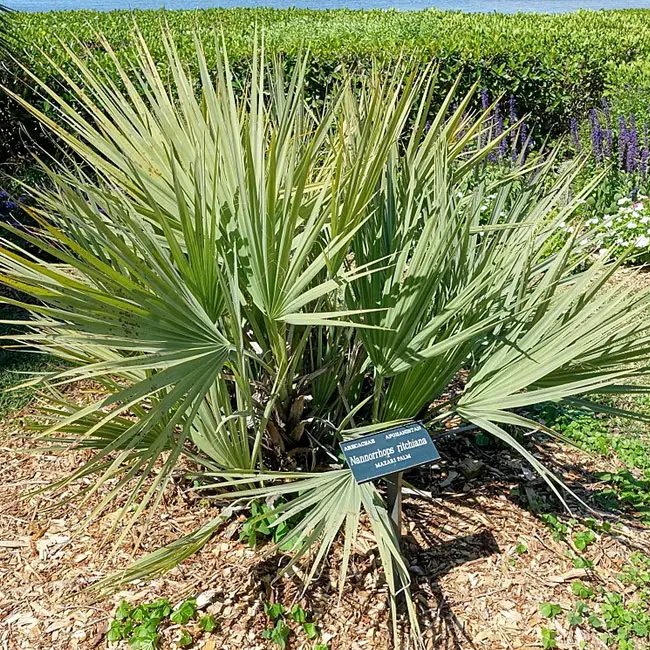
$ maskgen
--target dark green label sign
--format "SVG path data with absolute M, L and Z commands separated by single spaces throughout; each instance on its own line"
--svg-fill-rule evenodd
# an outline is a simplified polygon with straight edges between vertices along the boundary
M 341 443 L 340 446 L 357 483 L 362 483 L 394 473 L 439 460 L 440 456 L 426 429 L 419 422 L 405 424 Z

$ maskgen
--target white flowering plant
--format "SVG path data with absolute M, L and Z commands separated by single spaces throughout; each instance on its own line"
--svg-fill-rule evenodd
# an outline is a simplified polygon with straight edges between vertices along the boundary
M 630 261 L 636 264 L 650 263 L 650 196 L 639 194 L 635 198 L 623 197 L 617 200 L 617 210 L 611 210 L 602 216 L 593 214 L 585 223 L 589 231 L 582 241 L 583 245 L 601 254 L 605 251 L 618 255 L 627 252 Z M 572 230 L 570 225 L 567 230 Z

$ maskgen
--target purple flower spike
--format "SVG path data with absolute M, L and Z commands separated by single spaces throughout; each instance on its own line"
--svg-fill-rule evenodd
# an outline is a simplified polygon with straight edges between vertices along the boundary
M 485 111 L 488 109 L 489 105 L 489 97 L 488 92 L 486 88 L 482 88 L 480 92 L 481 102 L 483 110 Z
M 578 123 L 576 118 L 572 117 L 570 121 L 570 130 L 573 141 L 575 148 L 578 152 L 582 152 L 582 148 L 578 131 Z
M 520 140 L 522 156 L 521 162 L 524 163 L 531 144 L 528 138 L 528 127 L 526 123 L 522 123 L 520 129 Z
M 624 117 L 619 115 L 618 122 L 618 162 L 620 169 L 624 169 L 625 165 L 626 156 L 627 136 L 627 125 Z
M 516 107 L 516 102 L 515 97 L 511 94 L 509 101 L 509 123 L 511 127 L 517 120 Z
M 634 116 L 632 114 L 629 119 L 629 127 L 627 130 L 627 140 L 626 163 L 626 171 L 629 173 L 635 172 L 638 166 L 639 148 L 639 142 L 638 133 Z

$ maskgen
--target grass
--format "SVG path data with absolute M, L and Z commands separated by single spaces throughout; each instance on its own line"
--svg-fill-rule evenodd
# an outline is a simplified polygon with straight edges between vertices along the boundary
M 4 418 L 10 414 L 20 410 L 29 404 L 34 394 L 33 389 L 20 389 L 9 391 L 11 387 L 23 382 L 29 374 L 38 373 L 46 370 L 53 365 L 53 361 L 44 355 L 18 350 L 12 347 L 15 343 L 10 339 L 3 339 L 0 349 L 0 418 Z M 6 324 L 0 323 L 0 336 L 5 337 L 17 332 L 16 328 Z M 3 320 L 17 318 L 19 315 L 5 307 L 0 311 Z

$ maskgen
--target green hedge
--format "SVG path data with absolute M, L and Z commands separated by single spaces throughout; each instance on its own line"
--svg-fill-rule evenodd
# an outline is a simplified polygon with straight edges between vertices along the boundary
M 213 50 L 212 32 L 223 30 L 235 66 L 245 64 L 256 29 L 264 30 L 268 51 L 282 53 L 289 65 L 296 54 L 308 45 L 310 53 L 310 89 L 317 101 L 344 67 L 378 58 L 388 69 L 402 53 L 411 56 L 417 61 L 435 61 L 441 65 L 440 90 L 444 90 L 462 69 L 465 88 L 476 79 L 493 94 L 515 95 L 520 113 L 529 113 L 539 135 L 554 135 L 566 129 L 570 116 L 583 114 L 606 93 L 616 93 L 617 69 L 650 60 L 650 10 L 584 12 L 562 15 L 519 14 L 469 14 L 431 10 L 418 12 L 378 11 L 321 11 L 258 9 L 175 11 L 58 12 L 15 15 L 15 28 L 28 45 L 26 55 L 28 63 L 40 76 L 50 77 L 55 73 L 38 51 L 42 50 L 65 68 L 68 62 L 57 37 L 77 49 L 88 46 L 99 52 L 95 29 L 105 33 L 122 58 L 128 57 L 133 47 L 130 38 L 134 17 L 154 54 L 161 53 L 160 24 L 167 21 L 184 57 L 192 61 L 192 33 L 196 28 L 204 35 L 208 54 Z M 2 74 L 4 83 L 17 87 L 6 69 Z M 11 113 L 4 117 L 16 121 L 17 114 Z

